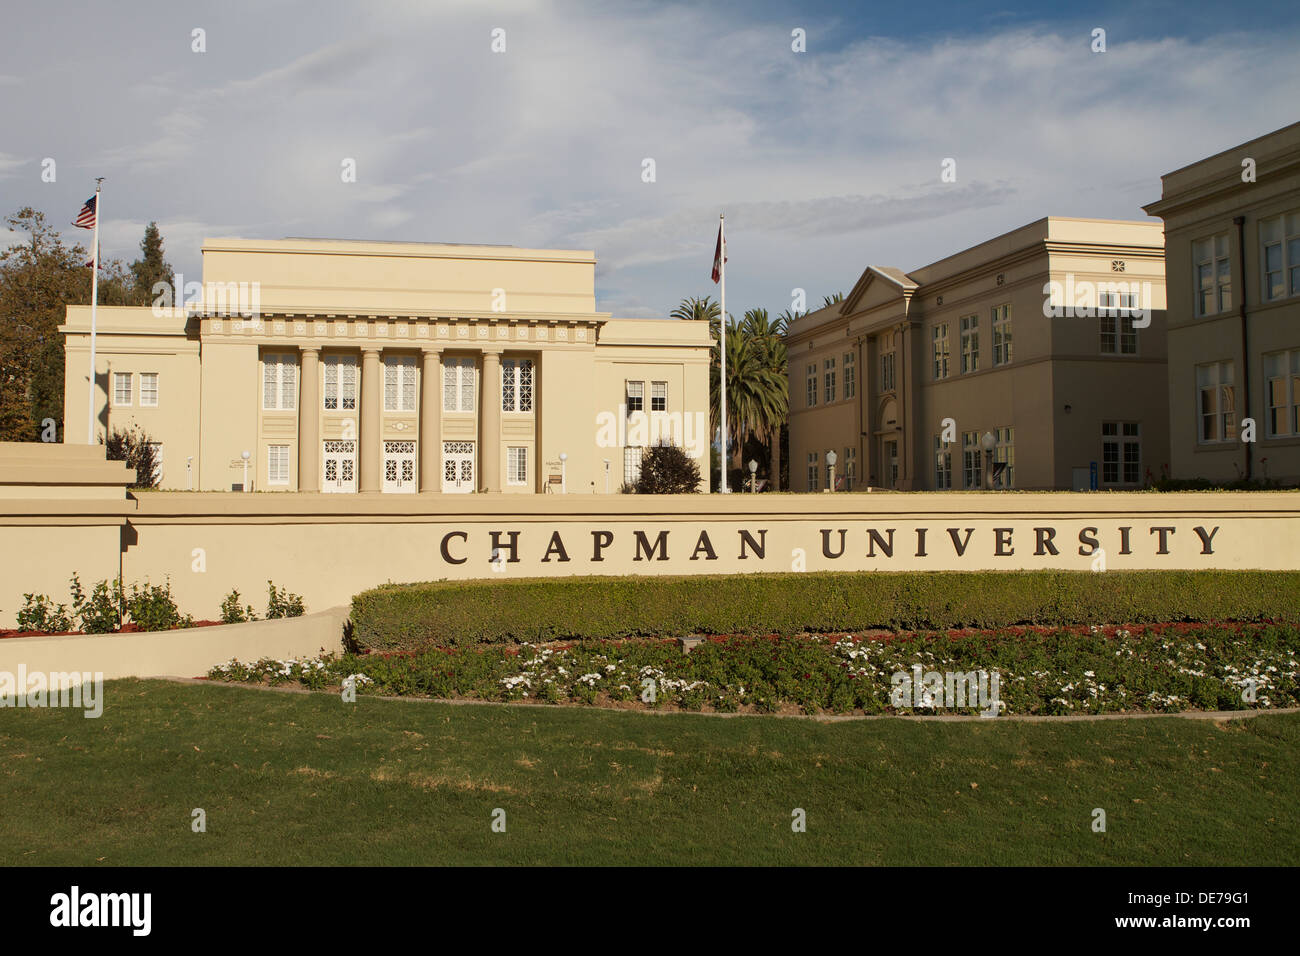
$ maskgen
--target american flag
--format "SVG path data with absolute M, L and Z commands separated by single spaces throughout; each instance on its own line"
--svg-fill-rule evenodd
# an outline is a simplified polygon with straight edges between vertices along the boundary
M 715 254 L 711 276 L 712 281 L 716 284 L 720 281 L 722 267 L 724 260 L 724 241 L 721 224 L 715 248 Z
M 73 223 L 74 226 L 89 229 L 94 229 L 96 224 L 96 219 L 97 197 L 92 195 L 85 203 Z

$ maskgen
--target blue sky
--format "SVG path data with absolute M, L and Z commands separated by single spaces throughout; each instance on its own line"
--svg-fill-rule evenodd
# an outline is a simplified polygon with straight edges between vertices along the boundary
M 99 175 L 106 176 L 104 254 L 130 260 L 146 222 L 159 221 L 172 264 L 196 279 L 204 236 L 313 236 L 594 249 L 598 258 L 598 307 L 618 315 L 663 316 L 684 296 L 714 293 L 708 274 L 719 209 L 728 212 L 728 310 L 787 308 L 797 287 L 810 298 L 850 287 L 867 264 L 916 268 L 1046 214 L 1143 219 L 1141 205 L 1158 198 L 1160 174 L 1300 119 L 1300 4 L 1264 3 L 1244 8 L 1192 3 L 1086 5 L 746 3 L 339 2 L 276 0 L 264 3 L 44 3 L 9 11 L 0 45 L 0 210 L 34 204 L 57 223 L 69 222 Z M 940 183 L 941 162 L 956 159 L 957 182 Z M 506 53 L 490 52 L 494 27 L 506 30 Z M 1106 29 L 1106 53 L 1090 50 L 1092 29 Z M 343 159 L 356 159 L 357 182 L 340 181 Z M 46 156 L 58 162 L 56 183 L 39 178 Z M 807 52 L 791 51 L 791 30 L 806 30 Z M 190 51 L 194 28 L 206 30 L 206 53 Z M 655 159 L 656 180 L 641 181 L 645 158 Z

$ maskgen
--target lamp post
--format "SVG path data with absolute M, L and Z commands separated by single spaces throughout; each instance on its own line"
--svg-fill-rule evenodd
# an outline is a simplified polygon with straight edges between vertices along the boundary
M 986 467 L 985 468 L 985 488 L 991 490 L 993 487 L 993 479 L 992 475 L 993 465 L 993 452 L 996 441 L 994 435 L 990 432 L 986 431 L 981 439 L 981 445 L 984 450 Z
M 607 458 L 603 459 L 605 478 L 605 493 L 610 494 L 610 476 L 611 460 Z
M 241 455 L 243 462 L 243 486 L 242 490 L 246 493 L 249 491 L 248 470 L 251 454 L 249 450 L 244 450 Z
M 561 462 L 561 494 L 567 494 L 567 454 L 562 452 L 559 457 Z
M 835 468 L 837 456 L 834 450 L 829 450 L 826 455 L 826 460 L 828 467 L 828 490 L 833 492 L 835 489 Z
M 756 492 L 756 473 L 758 465 L 757 460 L 752 459 L 748 462 L 748 466 L 751 477 L 751 493 Z

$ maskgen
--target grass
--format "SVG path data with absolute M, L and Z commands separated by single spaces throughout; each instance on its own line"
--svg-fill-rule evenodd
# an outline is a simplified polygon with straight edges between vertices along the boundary
M 353 705 L 327 694 L 289 694 L 232 687 L 126 680 L 106 684 L 104 716 L 93 721 L 72 710 L 7 710 L 0 717 L 0 862 L 7 865 L 272 864 L 915 864 L 1277 865 L 1300 859 L 1300 715 L 1267 715 L 1224 723 L 1171 717 L 1078 722 L 872 720 L 832 723 L 765 717 L 726 718 L 562 708 L 456 705 L 361 698 Z M 207 833 L 191 833 L 191 809 L 207 811 Z M 491 832 L 493 809 L 507 811 L 507 833 Z M 792 809 L 807 813 L 807 833 L 791 832 Z M 1107 812 L 1107 833 L 1091 831 L 1094 807 Z

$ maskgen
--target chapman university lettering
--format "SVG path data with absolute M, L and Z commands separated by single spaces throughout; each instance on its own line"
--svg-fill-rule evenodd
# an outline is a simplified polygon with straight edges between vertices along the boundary
M 1220 526 L 1194 526 L 1189 533 L 1172 525 L 1118 525 L 1106 528 L 1090 525 L 1068 529 L 1056 525 L 1025 528 L 1001 527 L 986 528 L 917 526 L 912 528 L 861 526 L 818 529 L 818 536 L 796 547 L 831 561 L 858 558 L 878 560 L 953 557 L 957 558 L 1029 556 L 1047 558 L 1072 553 L 1089 558 L 1106 554 L 1164 556 L 1179 553 L 1213 556 Z M 598 565 L 610 559 L 653 562 L 707 562 L 729 557 L 744 561 L 785 563 L 790 555 L 769 547 L 769 528 L 738 528 L 735 533 L 702 529 L 674 528 L 667 529 L 533 530 L 491 530 L 483 533 L 494 564 L 506 565 L 539 560 L 542 564 L 584 562 Z M 471 531 L 453 530 L 441 536 L 440 555 L 447 565 L 463 565 L 470 561 Z

